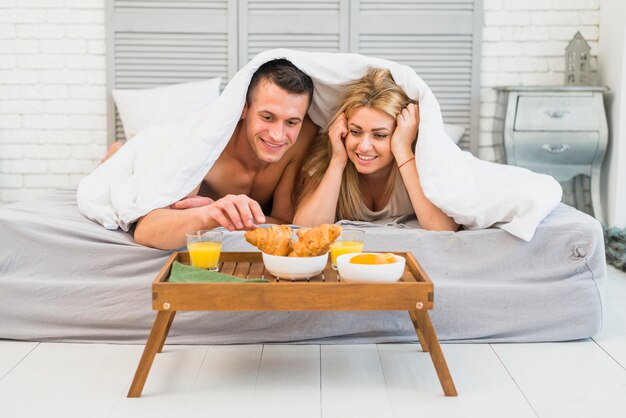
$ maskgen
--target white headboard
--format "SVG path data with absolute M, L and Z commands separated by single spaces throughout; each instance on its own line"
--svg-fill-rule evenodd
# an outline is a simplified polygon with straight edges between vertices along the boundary
M 482 28 L 482 0 L 271 0 L 107 0 L 107 79 L 109 92 L 115 88 L 143 88 L 221 76 L 225 83 L 251 58 L 262 50 L 281 47 L 294 49 L 335 52 L 353 52 L 390 59 L 413 67 L 431 87 L 440 103 L 445 123 L 465 125 L 467 132 L 460 145 L 477 155 L 480 99 L 480 36 Z M 108 141 L 124 136 L 109 93 L 108 114 Z

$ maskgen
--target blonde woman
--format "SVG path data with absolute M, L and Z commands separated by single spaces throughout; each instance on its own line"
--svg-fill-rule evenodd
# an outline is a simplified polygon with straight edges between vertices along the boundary
M 414 159 L 414 148 L 419 122 L 419 109 L 394 81 L 389 70 L 370 69 L 366 75 L 346 87 L 342 103 L 329 125 L 314 142 L 301 171 L 296 190 L 298 197 L 293 224 L 311 226 L 334 222 L 341 219 L 369 221 L 414 213 L 422 227 L 429 230 L 442 230 L 457 231 L 458 224 L 427 199 L 420 186 L 419 175 Z

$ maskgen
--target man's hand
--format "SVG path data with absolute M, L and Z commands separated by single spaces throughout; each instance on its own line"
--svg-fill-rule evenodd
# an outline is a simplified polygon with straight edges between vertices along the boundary
M 248 230 L 256 228 L 256 224 L 266 223 L 266 220 L 260 205 L 254 200 L 245 195 L 228 195 L 207 206 L 208 216 L 214 220 L 220 225 L 230 231 L 239 230 Z
M 186 197 L 170 205 L 169 209 L 186 209 L 199 207 L 203 206 L 207 206 L 212 204 L 216 201 L 208 197 L 200 196 L 192 196 Z

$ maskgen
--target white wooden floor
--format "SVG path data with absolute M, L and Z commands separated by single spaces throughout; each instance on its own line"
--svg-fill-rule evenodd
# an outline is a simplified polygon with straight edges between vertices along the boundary
M 342 417 L 622 417 L 626 417 L 626 274 L 609 266 L 604 328 L 594 339 L 563 343 L 519 344 L 443 344 L 443 350 L 459 393 L 457 398 L 444 398 L 428 354 L 422 353 L 419 344 L 328 346 L 255 345 L 235 346 L 168 346 L 157 356 L 141 399 L 127 399 L 126 395 L 143 347 L 135 345 L 65 344 L 0 341 L 0 418 L 41 417 L 152 417 Z

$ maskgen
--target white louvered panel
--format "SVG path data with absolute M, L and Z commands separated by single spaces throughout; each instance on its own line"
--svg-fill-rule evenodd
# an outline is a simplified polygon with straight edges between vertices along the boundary
M 478 61 L 475 55 L 479 51 L 482 10 L 482 0 L 351 0 L 350 47 L 353 52 L 389 59 L 412 67 L 428 84 L 439 101 L 445 123 L 464 125 L 472 136 L 472 150 L 477 153 L 478 127 L 478 111 L 475 107 L 479 93 L 479 80 Z M 469 143 L 467 134 L 460 145 L 467 147 Z
M 474 0 L 385 0 L 360 0 L 361 10 L 365 13 L 376 13 L 382 10 L 392 10 L 401 12 L 422 11 L 472 11 L 474 6 Z
M 218 76 L 224 80 L 228 80 L 228 40 L 226 34 L 125 33 L 115 33 L 115 80 L 116 88 L 142 88 L 191 81 L 201 80 Z
M 441 35 L 445 36 L 453 34 L 466 35 L 471 35 L 473 26 L 473 17 L 471 12 L 455 12 L 445 13 L 438 11 L 425 13 L 412 13 L 404 12 L 400 14 L 381 10 L 374 14 L 361 13 L 358 18 L 358 25 L 360 29 L 360 34 L 379 34 L 410 35 L 420 34 L 434 36 Z
M 333 52 L 348 51 L 348 35 L 349 27 L 348 10 L 349 0 L 323 0 L 317 1 L 279 0 L 264 1 L 260 0 L 242 0 L 239 4 L 239 36 L 240 42 L 239 55 L 240 67 L 260 52 L 268 49 L 285 48 L 309 51 L 316 51 Z
M 225 82 L 252 57 L 263 50 L 282 47 L 301 50 L 355 52 L 394 60 L 412 67 L 429 83 L 441 104 L 446 122 L 471 126 L 472 143 L 477 149 L 478 117 L 478 58 L 482 12 L 482 0 L 322 0 L 316 1 L 274 0 L 107 0 L 108 88 L 141 88 L 221 76 Z M 109 116 L 109 131 L 121 133 L 121 125 Z M 111 103 L 108 111 L 115 114 Z
M 220 76 L 224 86 L 237 69 L 237 0 L 107 0 L 107 86 L 111 89 L 147 88 L 183 82 L 197 81 Z M 109 140 L 124 137 L 112 100 L 109 96 L 108 113 Z
M 271 1 L 257 0 L 247 0 L 248 11 L 252 14 L 257 14 L 268 13 L 273 14 L 283 12 L 293 14 L 294 12 L 303 13 L 309 12 L 335 14 L 339 13 L 340 7 L 340 2 L 336 0 L 299 1 L 289 0 L 275 0 Z
M 248 34 L 248 59 L 252 59 L 257 54 L 265 50 L 277 48 L 285 48 L 306 51 L 329 52 L 339 52 L 340 46 L 340 42 L 338 34 L 279 34 Z
M 361 34 L 359 40 L 359 53 L 392 60 L 411 67 L 419 74 L 430 87 L 440 103 L 444 119 L 448 123 L 459 124 L 469 126 L 470 120 L 472 42 L 471 35 L 441 35 L 435 36 L 425 35 Z
M 187 9 L 226 10 L 227 6 L 227 2 L 223 0 L 118 0 L 113 3 L 116 10 L 129 9 Z

